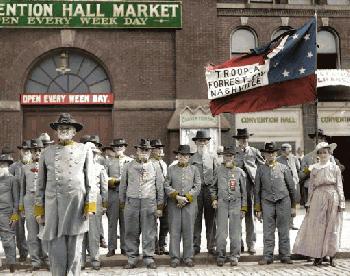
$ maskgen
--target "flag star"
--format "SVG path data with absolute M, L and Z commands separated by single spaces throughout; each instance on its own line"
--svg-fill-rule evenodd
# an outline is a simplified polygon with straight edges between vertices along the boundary
M 309 53 L 308 51 L 307 58 L 309 58 L 313 57 L 313 55 L 311 51 Z
M 304 69 L 303 67 L 299 69 L 300 74 L 304 74 L 306 69 Z
M 309 40 L 310 38 L 310 34 L 306 34 L 304 37 L 305 40 Z
M 289 72 L 285 69 L 283 73 L 281 74 L 285 77 L 288 77 L 289 76 Z
M 277 61 L 273 66 L 273 67 L 277 67 L 279 64 Z
M 293 40 L 298 38 L 299 34 L 298 36 L 298 33 L 296 33 L 292 36 Z

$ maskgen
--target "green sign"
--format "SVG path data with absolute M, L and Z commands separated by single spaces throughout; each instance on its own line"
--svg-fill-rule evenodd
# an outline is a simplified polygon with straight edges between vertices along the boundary
M 0 28 L 101 28 L 182 28 L 182 1 L 79 1 L 30 1 L 0 0 Z

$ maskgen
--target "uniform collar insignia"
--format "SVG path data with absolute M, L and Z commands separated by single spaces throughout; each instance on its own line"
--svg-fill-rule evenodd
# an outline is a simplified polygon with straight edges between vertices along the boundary
M 277 162 L 278 161 L 274 161 L 270 164 L 266 162 L 267 163 L 265 163 L 268 167 L 273 168 L 276 166 Z
M 76 143 L 72 140 L 66 140 L 62 141 L 59 141 L 59 144 L 63 146 L 67 146 L 75 144 Z
M 188 166 L 190 164 L 188 163 L 178 163 L 178 167 L 179 167 L 183 168 Z
M 235 164 L 231 163 L 233 164 L 228 165 L 224 164 L 225 168 L 227 168 L 231 169 L 235 168 Z

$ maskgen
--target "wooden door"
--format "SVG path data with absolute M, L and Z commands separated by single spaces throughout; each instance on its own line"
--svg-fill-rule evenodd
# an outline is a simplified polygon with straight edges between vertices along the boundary
M 57 121 L 60 113 L 67 112 L 71 114 L 73 118 L 84 126 L 82 130 L 76 134 L 75 140 L 79 141 L 80 137 L 87 134 L 99 135 L 102 143 L 105 144 L 109 144 L 112 139 L 112 109 L 94 108 L 94 109 L 83 107 L 85 108 L 76 108 L 72 109 L 62 108 L 43 108 L 31 109 L 33 108 L 24 109 L 23 114 L 23 139 L 30 139 L 38 137 L 41 133 L 46 132 L 49 134 L 52 139 L 57 140 L 56 133 L 49 125 L 52 122 Z

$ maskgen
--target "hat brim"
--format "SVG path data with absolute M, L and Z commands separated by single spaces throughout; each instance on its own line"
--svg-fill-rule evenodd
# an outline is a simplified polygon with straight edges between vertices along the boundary
M 0 162 L 6 162 L 10 165 L 14 163 L 14 161 L 12 160 L 0 160 Z
M 57 131 L 58 126 L 61 125 L 71 126 L 75 127 L 76 131 L 78 132 L 82 130 L 83 129 L 83 125 L 79 123 L 61 123 L 53 122 L 55 123 L 50 123 L 50 127 L 55 130 Z
M 202 138 L 196 137 L 198 138 L 194 137 L 192 139 L 193 141 L 202 140 L 207 140 L 207 141 L 211 140 L 211 137 L 206 137 Z
M 265 153 L 272 153 L 277 152 L 281 149 L 271 149 L 267 150 L 265 149 L 261 149 L 260 152 Z
M 118 147 L 123 146 L 127 147 L 129 145 L 126 143 L 122 143 L 124 144 L 110 144 L 110 147 Z
M 254 135 L 255 134 L 249 134 L 247 135 L 233 135 L 232 138 L 239 139 L 248 138 Z
M 55 143 L 56 142 L 52 140 L 50 141 L 42 141 L 44 145 L 50 145 Z
M 225 153 L 225 151 L 220 154 L 222 155 L 235 155 L 235 152 L 227 151 Z
M 317 149 L 315 148 L 313 152 L 315 154 L 317 154 L 317 150 L 318 151 L 321 149 L 325 148 L 329 148 L 332 154 L 333 152 L 337 147 L 337 144 L 335 143 L 330 143 L 332 144 L 328 144 L 328 146 Z
M 174 151 L 172 152 L 175 154 L 179 154 L 192 156 L 194 153 L 188 152 Z
M 147 149 L 150 150 L 155 148 L 153 147 L 148 147 L 137 145 L 133 146 L 137 149 L 138 148 L 143 149 Z

